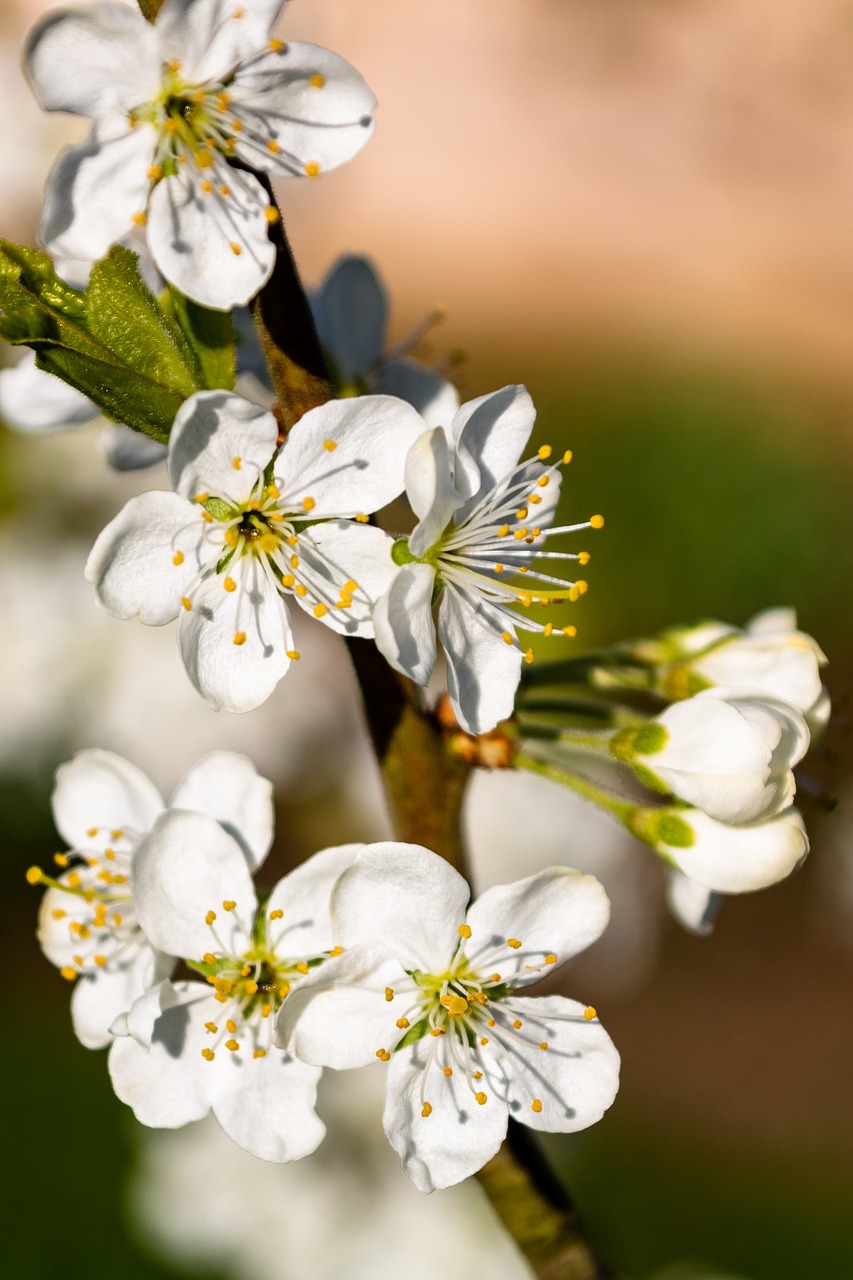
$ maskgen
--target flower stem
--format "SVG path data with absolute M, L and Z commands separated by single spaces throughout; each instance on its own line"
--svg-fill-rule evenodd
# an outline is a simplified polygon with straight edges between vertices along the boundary
M 569 789 L 603 809 L 631 830 L 631 822 L 637 809 L 637 804 L 622 799 L 603 788 L 561 766 L 541 760 L 524 752 L 519 752 L 515 758 L 515 766 L 547 778 Z

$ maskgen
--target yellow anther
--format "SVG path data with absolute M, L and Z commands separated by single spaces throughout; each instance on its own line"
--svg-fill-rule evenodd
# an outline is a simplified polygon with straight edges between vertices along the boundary
M 545 461 L 551 456 L 553 451 L 551 445 L 542 445 L 538 451 L 538 456 L 541 461 Z
M 454 994 L 448 994 L 440 998 L 440 1003 L 448 1012 L 452 1017 L 457 1017 L 467 1013 L 468 1003 L 464 997 Z
M 578 580 L 575 585 L 580 595 L 586 594 L 589 588 L 588 582 L 584 580 Z
M 60 969 L 60 973 L 63 978 L 69 981 L 73 981 L 78 976 L 76 970 L 67 964 Z
M 554 629 L 553 624 L 549 622 L 550 623 L 545 624 L 543 633 L 546 637 L 550 637 L 553 633 Z
M 283 51 L 286 47 L 284 41 L 278 38 L 271 38 L 269 41 L 269 49 L 274 52 L 279 53 Z
M 100 968 L 106 967 L 107 962 L 107 957 L 102 954 L 96 954 L 93 958 L 96 965 Z
M 218 110 L 223 111 L 226 109 L 230 102 L 230 94 L 226 91 L 223 90 L 216 96 L 215 103 Z
M 330 439 L 324 440 L 324 447 L 327 451 L 331 452 L 335 451 L 338 446 L 336 441 Z
M 42 869 L 37 866 L 31 866 L 26 873 L 27 882 L 32 885 L 35 885 L 41 882 L 43 875 Z
M 522 1019 L 515 1019 L 512 1024 L 515 1029 L 520 1029 L 523 1025 Z
M 316 618 L 322 618 L 328 611 L 327 607 L 324 603 L 319 603 L 313 607 L 313 613 Z
M 500 574 L 504 572 L 504 565 L 501 563 L 497 563 L 493 566 L 495 574 Z
M 516 513 L 516 518 L 520 520 L 524 520 L 528 514 L 528 510 L 526 506 L 522 506 Z
M 144 226 L 147 221 L 147 214 L 143 211 L 138 211 L 133 214 L 132 219 L 133 223 L 138 226 Z
M 525 661 L 528 665 L 533 663 L 535 655 L 533 649 L 529 649 L 525 651 L 523 656 Z
M 438 1037 L 441 1033 L 440 1028 L 430 1028 L 430 1035 L 434 1037 Z
M 223 909 L 227 912 L 233 911 L 236 906 L 236 900 L 223 900 L 222 905 Z
M 245 994 L 252 995 L 256 994 L 259 988 L 257 982 L 250 980 L 245 983 Z
M 86 834 L 89 838 L 93 838 L 97 836 L 100 829 L 98 827 L 94 827 L 87 830 Z
M 487 1095 L 481 1091 L 475 1094 L 475 1099 L 479 1105 L 484 1105 L 487 1101 Z
M 519 949 L 522 945 L 522 942 L 519 940 L 514 938 L 510 938 L 506 940 L 508 946 L 515 950 Z
M 72 888 L 79 888 L 83 882 L 80 875 L 77 871 L 72 871 L 67 878 L 67 884 Z M 29 869 L 33 872 L 36 868 Z M 41 877 L 41 872 L 39 872 L 39 873 Z
M 302 597 L 307 596 L 308 592 L 307 587 L 303 584 L 297 583 L 294 589 L 296 594 Z
M 201 189 L 202 193 L 208 195 L 212 194 L 214 189 L 213 184 L 210 180 L 204 180 L 201 184 Z
M 278 548 L 279 542 L 275 534 L 271 532 L 262 534 L 257 543 L 264 554 L 271 555 L 275 553 Z
M 540 487 L 547 487 L 550 482 L 550 479 L 548 475 L 541 475 L 537 481 L 537 485 Z
M 224 539 L 225 543 L 230 546 L 236 546 L 239 539 L 239 534 L 236 528 L 230 528 L 225 532 Z
M 553 964 L 557 963 L 557 956 L 553 953 L 549 953 L 545 958 L 545 964 Z
M 306 962 L 301 962 L 296 965 L 297 971 L 306 976 L 309 972 L 309 967 Z
M 386 1002 L 391 1002 L 394 998 L 394 990 L 390 987 L 385 987 L 385 998 Z
M 510 533 L 510 529 L 508 524 L 503 524 L 497 532 L 497 537 L 505 537 Z
M 599 514 L 591 516 L 589 523 L 592 528 L 599 529 L 603 527 L 604 523 L 604 517 Z
M 237 584 L 230 576 L 226 576 L 223 582 L 223 586 L 225 591 L 230 593 L 235 591 Z
M 169 134 L 175 134 L 178 130 L 178 122 L 173 117 L 169 117 L 163 124 L 163 131 Z
M 215 978 L 212 984 L 218 995 L 225 997 L 229 995 L 233 989 L 234 983 L 230 979 L 224 978 Z
M 281 146 L 276 139 L 273 138 L 267 141 L 267 149 L 273 154 L 279 154 L 281 150 Z
M 291 588 L 294 586 L 295 580 L 294 576 L 290 574 L 283 574 L 281 580 L 282 585 L 287 588 Z
M 113 923 L 114 927 L 118 928 L 122 923 L 123 918 L 120 913 L 113 914 Z
M 472 1080 L 478 1080 L 482 1079 L 483 1072 L 479 1071 L 475 1071 L 477 1072 L 472 1073 Z
M 321 167 L 319 163 L 315 162 L 310 162 L 305 164 L 304 168 L 305 170 L 305 174 L 310 177 L 315 177 L 319 175 Z
M 309 82 L 310 85 L 315 88 L 322 88 L 326 83 L 326 78 L 322 74 L 316 73 L 311 76 Z
M 369 515 L 362 513 L 358 513 L 355 518 L 356 522 L 361 523 L 369 523 L 370 518 Z
M 278 994 L 281 999 L 286 998 L 290 991 L 290 984 L 286 983 L 282 983 L 278 989 Z
M 507 645 L 513 645 L 513 637 L 511 633 L 507 631 L 501 632 L 501 637 Z
M 582 552 L 578 554 L 578 558 L 579 564 L 583 566 L 587 565 L 590 561 L 591 557 L 590 553 L 586 552 Z
M 209 1021 L 204 1024 L 206 1030 L 211 1034 L 217 1034 L 219 1029 L 217 1024 L 213 1021 Z
M 192 605 L 190 599 L 185 596 L 181 596 L 181 603 L 183 607 L 186 611 L 191 611 Z
M 206 913 L 205 919 L 205 923 L 209 926 L 213 924 L 217 917 L 216 912 L 211 910 Z
M 390 1054 L 385 1048 L 381 1048 L 376 1051 L 375 1057 L 382 1061 L 386 1061 L 390 1060 Z
M 82 968 L 84 961 L 82 955 L 73 955 L 72 959 L 75 965 Z
M 518 594 L 517 601 L 525 607 L 531 607 L 533 604 L 533 595 L 527 592 Z
M 224 198 L 228 198 L 231 194 L 231 187 L 225 184 L 221 184 L 219 188 L 219 194 Z
M 529 532 L 527 528 L 523 527 L 515 530 L 513 535 L 514 539 L 519 541 L 523 540 L 527 537 Z
M 284 914 L 282 909 L 275 909 L 269 913 L 269 920 L 275 920 L 283 918 L 283 914 Z
M 233 1034 L 237 1029 L 237 1023 L 230 1019 L 226 1021 L 226 1028 L 229 1032 Z
M 592 1006 L 587 1006 L 584 1011 L 584 1016 L 585 1020 L 590 1021 L 597 1017 L 597 1013 L 596 1009 Z
M 425 1102 L 422 1107 L 421 1116 L 427 1118 L 431 1115 L 432 1111 L 431 1105 L 427 1102 Z
M 67 913 L 66 911 L 60 908 L 55 908 L 51 913 L 52 918 L 55 920 L 60 920 L 66 917 Z
M 542 1041 L 539 1045 L 540 1050 L 547 1050 L 549 1046 L 547 1041 Z
M 446 1077 L 452 1076 L 453 1072 L 452 1068 L 449 1066 L 443 1067 L 443 1072 Z
M 300 658 L 300 652 L 295 650 L 286 650 L 286 655 L 290 660 L 294 661 L 298 661 Z
M 107 860 L 112 861 L 114 860 L 116 855 L 114 850 L 110 848 L 105 850 L 104 856 Z
M 272 205 L 266 206 L 264 211 L 266 220 L 271 226 L 277 224 L 280 220 L 280 213 L 276 206 Z
M 214 163 L 214 158 L 209 149 L 205 148 L 196 151 L 194 155 L 195 162 L 199 168 L 204 169 L 210 168 Z
M 298 555 L 292 555 L 290 561 L 291 567 L 295 569 L 298 568 L 299 563 L 299 559 Z
M 467 939 L 472 936 L 472 931 L 469 925 L 464 923 L 459 926 L 458 931 L 460 937 Z
M 230 242 L 229 246 L 232 252 L 236 256 L 240 256 L 242 252 L 242 247 L 238 243 L 234 242 Z
M 258 1059 L 262 1058 L 266 1056 L 266 1050 L 262 1048 L 256 1048 L 253 1052 L 253 1058 Z
M 316 502 L 311 496 L 306 496 L 302 501 L 303 508 L 306 513 L 311 511 L 316 507 Z
M 261 1009 L 261 1014 L 263 1018 L 268 1018 L 272 1011 L 272 1006 L 269 1004 L 264 1004 Z
M 329 953 L 330 957 L 334 957 L 338 956 L 343 953 L 343 948 L 339 945 L 333 948 Z
M 209 1062 L 214 1060 L 215 1056 L 214 1051 L 209 1048 L 205 1048 L 201 1050 L 201 1055 L 205 1060 Z
M 235 1052 L 239 1050 L 239 1042 L 235 1039 L 232 1038 L 225 1042 L 225 1047 L 230 1051 Z
M 230 128 L 233 133 L 239 133 L 243 131 L 244 127 L 242 121 L 237 118 L 233 118 L 230 123 Z
M 564 465 L 568 465 L 572 460 L 573 456 L 573 452 L 570 450 L 566 450 L 563 455 L 562 462 Z
M 541 496 L 537 494 L 532 494 L 528 499 L 529 503 L 533 505 L 538 505 L 542 500 Z M 547 476 L 545 479 L 547 480 Z
M 159 164 L 152 164 L 147 171 L 147 176 L 151 181 L 156 182 L 162 178 L 163 174 L 163 166 Z
M 577 633 L 577 627 L 569 625 L 563 628 L 562 633 L 566 636 L 570 638 L 576 637 Z
M 246 633 L 241 631 L 236 633 L 233 640 L 234 645 L 239 647 L 246 643 Z
M 484 1047 L 489 1044 L 489 1037 L 481 1037 L 479 1041 L 480 1045 Z
M 407 1029 L 410 1025 L 409 1020 L 403 1017 L 396 1021 L 396 1026 L 400 1029 Z
M 175 566 L 179 566 L 183 563 L 185 558 L 183 553 L 178 549 L 173 556 L 172 561 Z
M 534 1098 L 531 1104 L 532 1110 L 537 1113 L 540 1113 L 542 1110 L 542 1102 L 538 1098 Z

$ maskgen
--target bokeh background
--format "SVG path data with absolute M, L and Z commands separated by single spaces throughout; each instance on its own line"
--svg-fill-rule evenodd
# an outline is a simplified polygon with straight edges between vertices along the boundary
M 572 993 L 595 1003 L 624 1056 L 623 1086 L 613 1111 L 591 1132 L 551 1144 L 600 1251 L 631 1280 L 848 1280 L 853 1273 L 851 1059 L 853 1055 L 853 784 L 849 766 L 853 549 L 853 4 L 844 0 L 490 0 L 291 0 L 283 30 L 337 49 L 360 68 L 380 98 L 379 131 L 367 150 L 342 172 L 280 189 L 289 231 L 306 278 L 316 281 L 344 250 L 371 254 L 393 295 L 393 338 L 401 338 L 437 303 L 448 312 L 424 354 L 451 367 L 465 395 L 524 380 L 540 408 L 539 438 L 575 450 L 564 502 L 576 519 L 603 509 L 608 524 L 592 545 L 591 590 L 577 607 L 578 646 L 594 646 L 703 615 L 738 623 L 762 607 L 791 603 L 825 649 L 836 715 L 824 745 L 808 760 L 812 854 L 803 871 L 773 890 L 726 902 L 712 939 L 689 938 L 666 918 L 654 859 L 560 795 L 481 777 L 467 814 L 476 870 L 482 881 L 561 861 L 602 873 L 617 905 L 610 933 L 566 979 Z M 164 481 L 110 474 L 99 452 L 97 427 L 48 438 L 0 433 L 0 821 L 7 1007 L 3 1021 L 4 1235 L 0 1274 L 32 1280 L 201 1276 L 214 1280 L 351 1280 L 385 1271 L 444 1280 L 515 1280 L 527 1274 L 472 1187 L 426 1199 L 411 1190 L 382 1146 L 376 1078 L 330 1086 L 325 1104 L 332 1135 L 318 1156 L 284 1171 L 250 1160 L 206 1124 L 175 1134 L 147 1134 L 111 1093 L 103 1059 L 72 1040 L 65 984 L 40 956 L 32 934 L 38 898 L 22 873 L 58 848 L 48 806 L 54 767 L 78 748 L 99 745 L 128 754 L 170 792 L 184 770 L 215 746 L 246 751 L 277 784 L 279 832 L 267 879 L 328 842 L 382 836 L 385 822 L 344 655 L 320 626 L 298 644 L 306 656 L 262 711 L 230 720 L 206 711 L 183 678 L 173 636 L 97 614 L 81 572 L 94 535 L 132 493 Z M 80 122 L 40 114 L 18 69 L 19 45 L 42 0 L 4 0 L 0 14 L 0 234 L 32 244 L 43 179 L 59 145 L 81 135 Z

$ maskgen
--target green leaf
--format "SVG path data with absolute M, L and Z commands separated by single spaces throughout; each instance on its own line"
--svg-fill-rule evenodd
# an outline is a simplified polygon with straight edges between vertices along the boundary
M 75 290 L 60 280 L 48 255 L 0 239 L 0 336 L 14 345 L 29 345 L 35 352 L 38 367 L 56 375 L 89 398 L 108 418 L 125 424 L 157 440 L 166 442 L 175 416 L 185 399 L 203 386 L 194 354 L 177 323 L 164 311 L 142 280 L 134 253 L 117 245 L 94 269 L 86 291 Z
M 187 298 L 171 285 L 169 291 L 169 301 L 174 317 L 194 355 L 200 382 L 207 389 L 234 390 L 236 378 L 235 351 L 235 338 L 231 313 L 208 309 Z

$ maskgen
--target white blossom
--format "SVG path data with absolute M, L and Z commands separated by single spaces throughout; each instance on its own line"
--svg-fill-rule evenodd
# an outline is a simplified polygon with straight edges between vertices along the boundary
M 212 1113 L 233 1141 L 263 1159 L 282 1162 L 308 1155 L 320 1143 L 325 1129 L 313 1110 L 320 1071 L 272 1045 L 273 1018 L 295 984 L 333 950 L 328 904 L 333 882 L 351 862 L 359 846 L 341 846 L 317 854 L 278 882 L 261 910 L 242 848 L 220 825 L 199 814 L 175 811 L 162 815 L 137 850 L 135 862 L 135 900 L 139 922 L 155 946 L 185 958 L 206 979 L 161 984 L 132 1005 L 110 1054 L 110 1074 L 116 1092 L 148 1126 L 174 1128 Z
M 374 97 L 359 74 L 340 57 L 315 45 L 270 38 L 270 30 L 284 0 L 165 0 L 153 25 L 125 4 L 110 2 L 48 13 L 31 32 L 25 52 L 29 74 L 44 108 L 92 118 L 89 137 L 62 153 L 48 182 L 39 237 L 50 251 L 95 261 L 135 226 L 146 225 L 150 251 L 163 276 L 200 304 L 223 309 L 249 301 L 270 275 L 276 254 L 267 230 L 277 215 L 261 182 L 251 173 L 228 163 L 232 158 L 256 170 L 291 176 L 315 176 L 354 157 L 371 135 Z
M 719 822 L 700 810 L 689 808 L 662 809 L 656 812 L 648 833 L 644 835 L 670 865 L 705 889 L 726 893 L 749 892 L 767 887 L 785 878 L 801 863 L 808 853 L 809 842 L 802 816 L 796 808 L 791 806 L 765 819 L 736 825 Z M 705 909 L 694 897 L 692 906 L 688 908 L 684 897 L 686 915 L 701 919 Z
M 518 463 L 536 418 L 533 403 L 525 387 L 511 386 L 462 405 L 447 431 L 437 427 L 421 435 L 411 448 L 406 463 L 406 492 L 418 522 L 410 537 L 397 543 L 394 554 L 401 569 L 373 613 L 377 645 L 391 665 L 421 685 L 427 684 L 436 660 L 436 633 L 431 610 L 440 596 L 436 626 L 447 664 L 448 693 L 460 725 L 471 733 L 483 733 L 511 713 L 524 658 L 532 662 L 533 650 L 522 651 L 516 628 L 550 636 L 556 632 L 573 635 L 574 627 L 559 628 L 519 613 L 519 608 L 577 600 L 587 583 L 566 581 L 545 571 L 552 561 L 573 560 L 585 565 L 590 555 L 544 550 L 547 537 L 602 525 L 601 516 L 570 526 L 552 528 L 560 487 L 560 467 L 571 459 L 568 452 L 552 463 L 550 446 L 543 446 L 534 458 Z
M 161 626 L 181 615 L 180 646 L 190 681 L 213 707 L 242 712 L 262 704 L 296 657 L 284 594 L 334 630 L 351 635 L 372 636 L 372 606 L 394 576 L 390 537 L 366 522 L 369 514 L 399 495 L 407 449 L 422 422 L 413 408 L 391 397 L 368 397 L 330 402 L 306 413 L 278 447 L 278 424 L 272 414 L 234 394 L 202 391 L 186 401 L 176 417 L 170 437 L 168 463 L 175 492 L 150 492 L 133 498 L 97 539 L 85 571 L 100 604 L 114 616 Z
M 567 1133 L 595 1123 L 614 1099 L 617 1087 L 618 1055 L 592 1008 L 559 996 L 517 998 L 519 992 L 593 942 L 607 924 L 609 904 L 598 881 L 565 868 L 551 868 L 518 883 L 491 888 L 468 909 L 469 889 L 464 879 L 438 856 L 418 846 L 390 843 L 365 847 L 334 889 L 331 908 L 335 939 L 344 952 L 307 977 L 285 1004 L 278 1020 L 277 1039 L 306 1061 L 342 1069 L 378 1060 L 388 1063 L 384 1127 L 410 1178 L 422 1192 L 449 1186 L 474 1173 L 500 1148 L 510 1115 L 535 1129 Z
M 41 904 L 38 935 L 43 951 L 70 981 L 79 978 L 72 997 L 72 1018 L 78 1038 L 88 1047 L 97 1048 L 111 1042 L 110 1028 L 116 1017 L 174 969 L 173 953 L 153 947 L 140 926 L 135 899 L 135 859 L 139 841 L 166 807 L 156 787 L 137 767 L 111 752 L 85 749 L 59 768 L 52 803 L 56 826 L 71 848 L 55 857 L 63 871 L 56 880 L 32 869 L 30 880 L 50 884 Z M 207 756 L 186 775 L 172 798 L 169 809 L 200 812 L 238 841 L 248 866 L 255 867 L 264 860 L 272 839 L 272 787 L 245 757 L 222 751 Z

